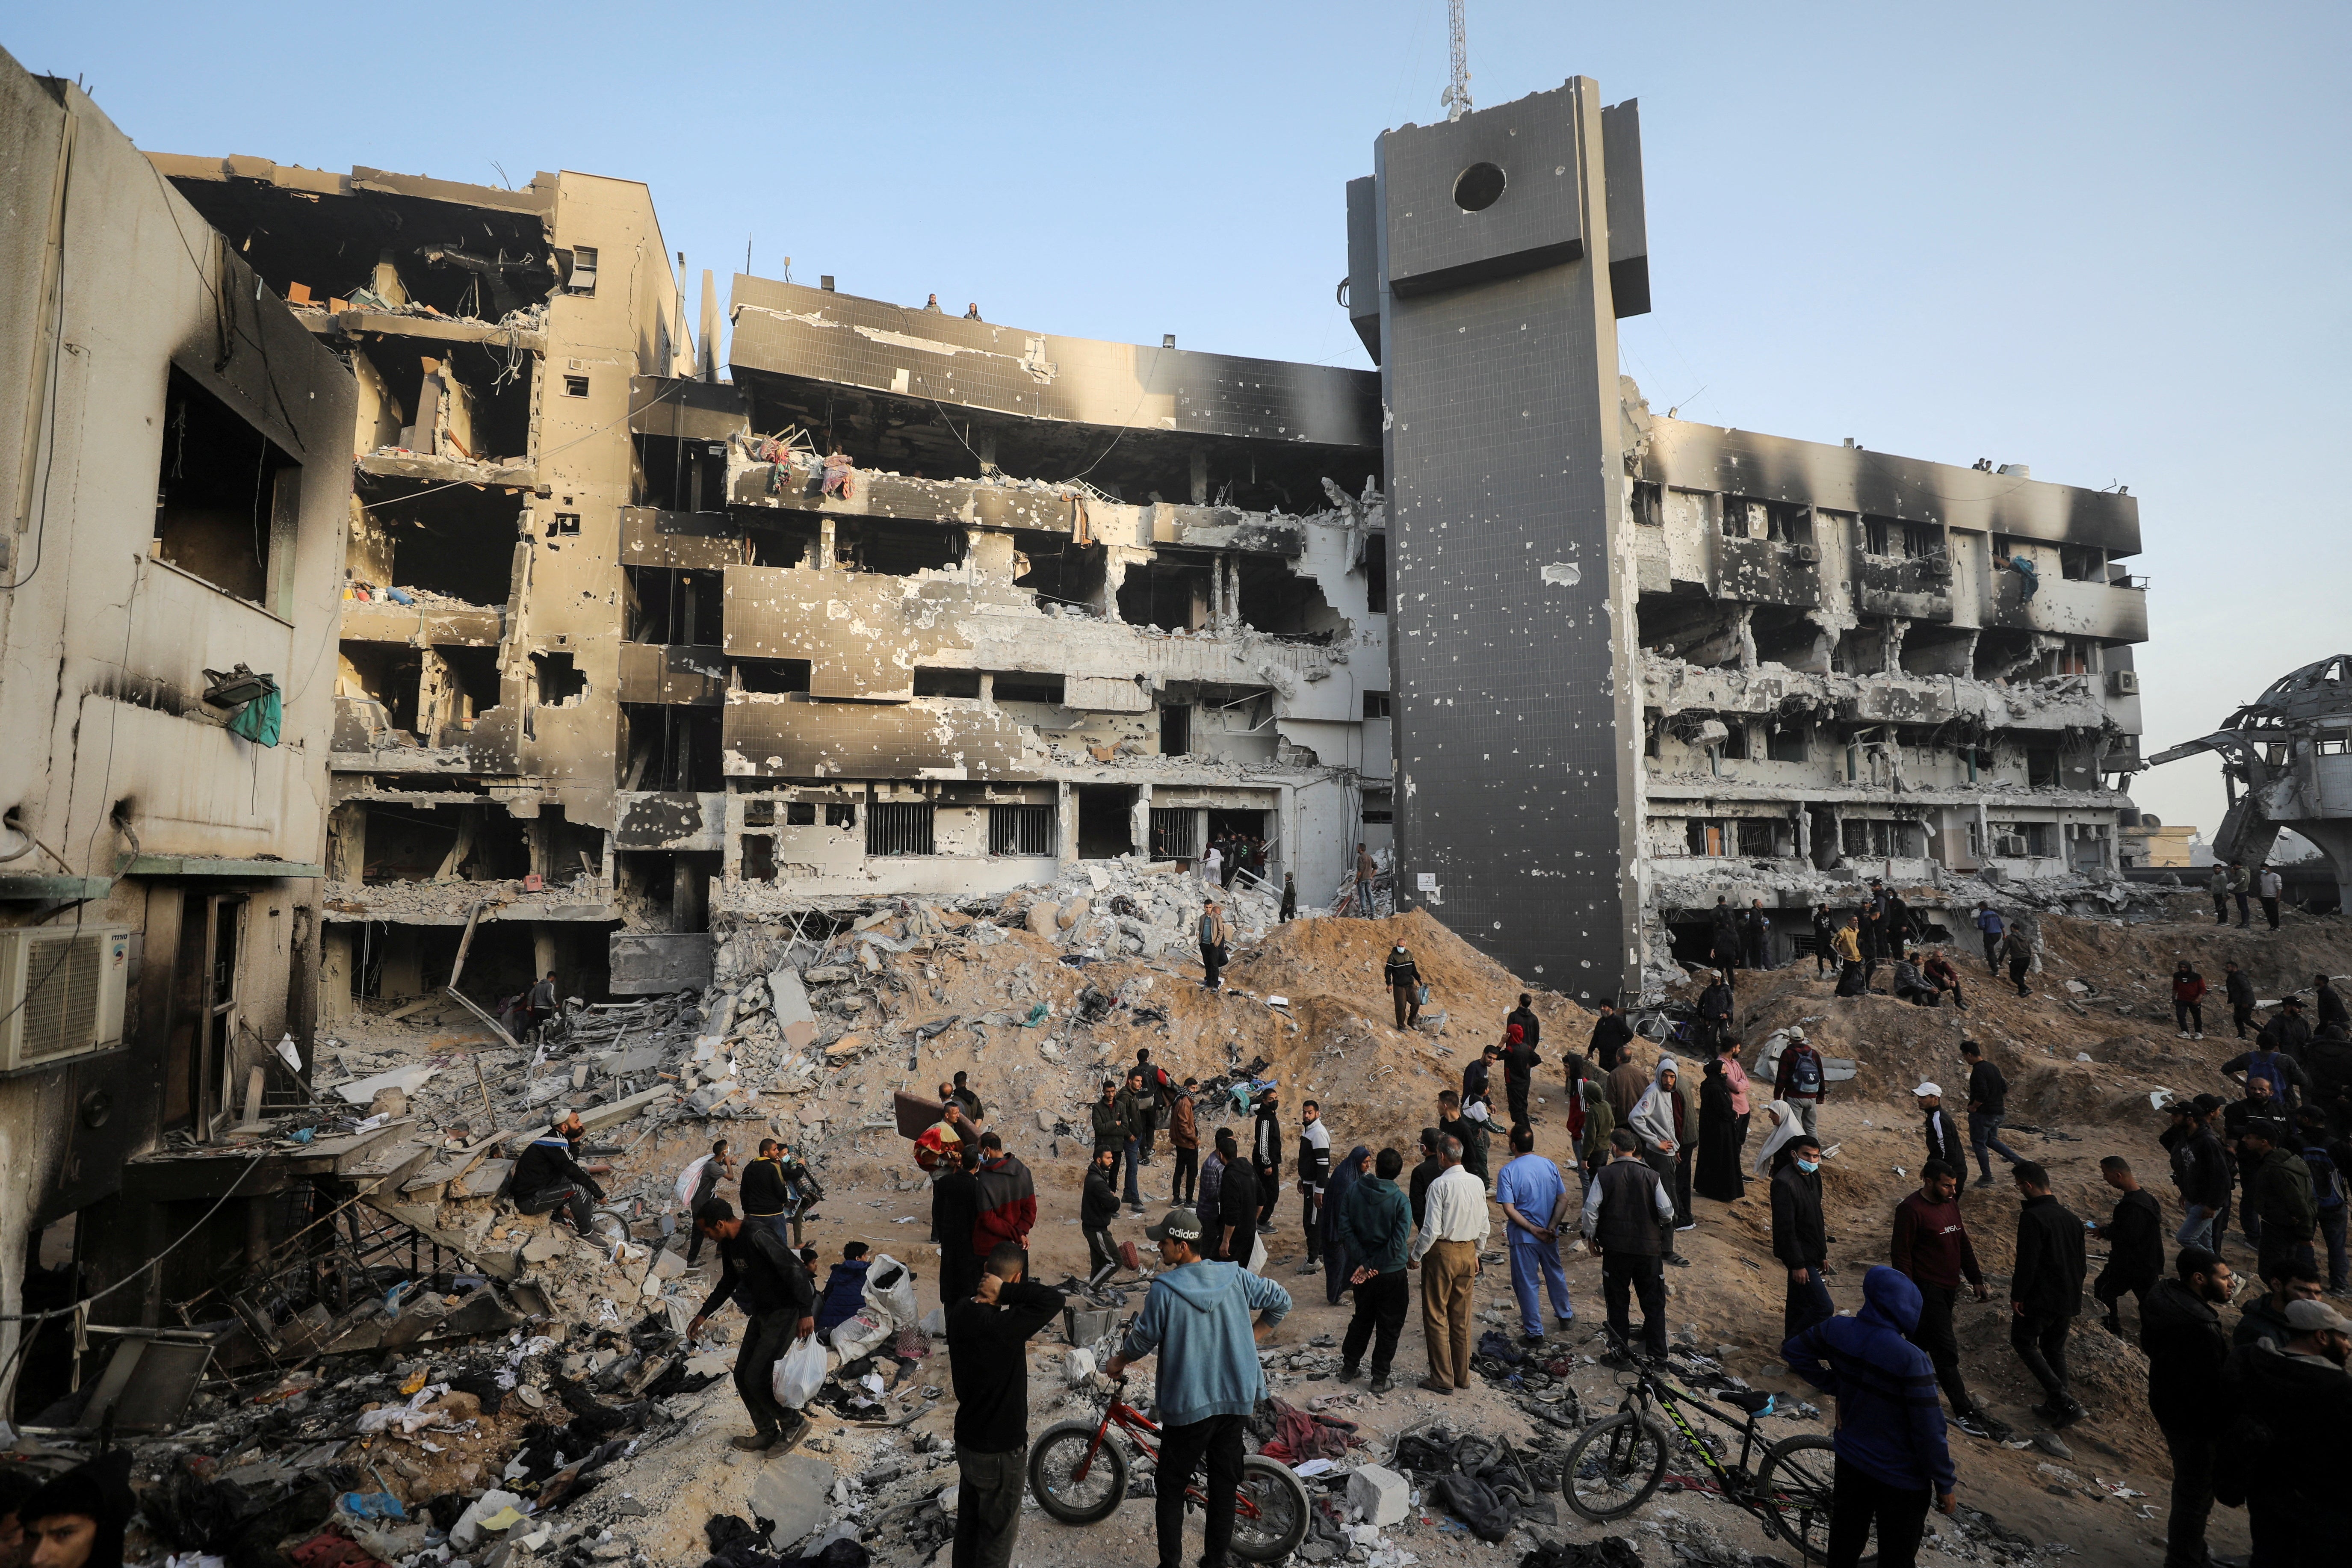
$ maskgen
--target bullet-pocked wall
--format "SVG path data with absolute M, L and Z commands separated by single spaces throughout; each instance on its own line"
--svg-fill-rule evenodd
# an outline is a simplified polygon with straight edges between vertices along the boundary
M 1638 970 L 1635 874 L 1640 784 L 1639 691 L 1631 675 L 1632 587 L 1619 557 L 1624 517 L 1612 276 L 1637 275 L 1641 247 L 1611 247 L 1610 208 L 1638 215 L 1639 157 L 1626 105 L 1627 156 L 1606 177 L 1601 109 L 1593 82 L 1575 78 L 1559 89 L 1431 127 L 1404 126 L 1379 139 L 1374 177 L 1351 188 L 1350 302 L 1361 330 L 1375 294 L 1387 426 L 1398 904 L 1423 907 L 1513 969 L 1581 997 L 1613 993 Z

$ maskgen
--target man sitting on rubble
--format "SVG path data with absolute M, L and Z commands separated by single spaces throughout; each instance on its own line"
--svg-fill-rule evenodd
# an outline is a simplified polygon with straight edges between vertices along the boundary
M 585 1132 L 577 1110 L 561 1110 L 554 1124 L 527 1148 L 512 1168 L 510 1189 L 517 1210 L 529 1215 L 562 1211 L 580 1235 L 590 1234 L 592 1202 L 604 1203 L 606 1194 L 592 1174 L 575 1160 L 575 1147 Z
M 1968 1010 L 1961 986 L 1959 973 L 1946 952 L 1940 947 L 1929 951 L 1922 968 L 1923 977 L 1937 990 L 1938 1003 L 1942 993 L 1948 991 L 1954 997 L 1956 1005 L 1960 1012 Z
M 792 1448 L 808 1430 L 808 1418 L 800 1412 L 784 1409 L 773 1396 L 773 1368 L 795 1339 L 805 1339 L 815 1331 L 814 1281 L 806 1268 L 772 1228 L 740 1221 L 725 1199 L 711 1199 L 697 1213 L 698 1225 L 719 1249 L 723 1267 L 718 1284 L 688 1326 L 688 1343 L 698 1339 L 709 1315 L 732 1298 L 742 1307 L 749 1321 L 734 1368 L 734 1382 L 755 1426 L 755 1433 L 730 1437 L 730 1447 L 750 1451 Z
M 1935 1007 L 1939 1000 L 1939 990 L 1927 981 L 1919 967 L 1916 952 L 1906 952 L 1892 962 L 1892 995 L 1918 1006 Z

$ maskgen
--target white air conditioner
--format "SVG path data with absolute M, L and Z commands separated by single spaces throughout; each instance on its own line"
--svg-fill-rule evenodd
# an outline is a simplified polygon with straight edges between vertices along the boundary
M 41 1068 L 121 1044 L 129 963 L 130 932 L 121 926 L 0 929 L 0 1005 L 7 1013 L 0 1026 L 0 1073 Z
M 2001 835 L 1995 837 L 1995 856 L 2006 858 L 2025 858 L 2028 852 L 2025 839 L 2021 835 Z
M 2139 694 L 2139 682 L 2137 669 L 2116 669 L 2108 672 L 2108 686 L 2110 694 L 2116 696 L 2136 696 Z
M 1808 542 L 1794 542 L 1790 547 L 1790 552 L 1795 560 L 1807 563 L 1817 563 L 1820 559 L 1820 551 L 1818 545 Z

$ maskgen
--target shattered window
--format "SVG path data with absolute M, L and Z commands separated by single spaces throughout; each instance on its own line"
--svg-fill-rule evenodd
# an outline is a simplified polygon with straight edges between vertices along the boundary
M 830 827 L 854 828 L 856 825 L 856 806 L 852 804 L 827 804 L 825 810 L 825 825 Z
M 1923 560 L 1940 555 L 1944 551 L 1943 531 L 1937 524 L 1905 522 L 1903 526 L 1904 554 L 1907 559 Z
M 297 463 L 227 404 L 175 366 L 169 371 L 152 550 L 154 556 L 226 593 L 284 616 L 291 613 L 290 574 L 302 470 Z
M 1776 824 L 1768 819 L 1743 819 L 1738 825 L 1738 853 L 1743 857 L 1769 858 L 1776 854 Z
M 1876 556 L 1886 556 L 1892 554 L 1890 535 L 1895 524 L 1891 519 L 1865 516 L 1863 520 L 1864 548 L 1866 553 Z
M 1391 718 L 1391 694 L 1384 691 L 1365 691 L 1363 695 L 1363 707 L 1362 717 L 1368 720 Z
M 815 821 L 815 805 L 810 802 L 788 802 L 785 807 L 785 825 L 795 826 L 814 826 Z
M 1767 742 L 1769 761 L 1801 763 L 1809 760 L 1809 740 L 1806 724 L 1797 721 L 1780 721 L 1769 725 Z

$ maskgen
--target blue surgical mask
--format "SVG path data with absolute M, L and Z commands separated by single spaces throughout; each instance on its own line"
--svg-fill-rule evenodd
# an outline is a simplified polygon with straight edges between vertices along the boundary
M 1809 1174 L 1817 1172 L 1819 1168 L 1819 1163 L 1815 1161 L 1810 1161 L 1800 1158 L 1794 1162 L 1799 1171 Z

